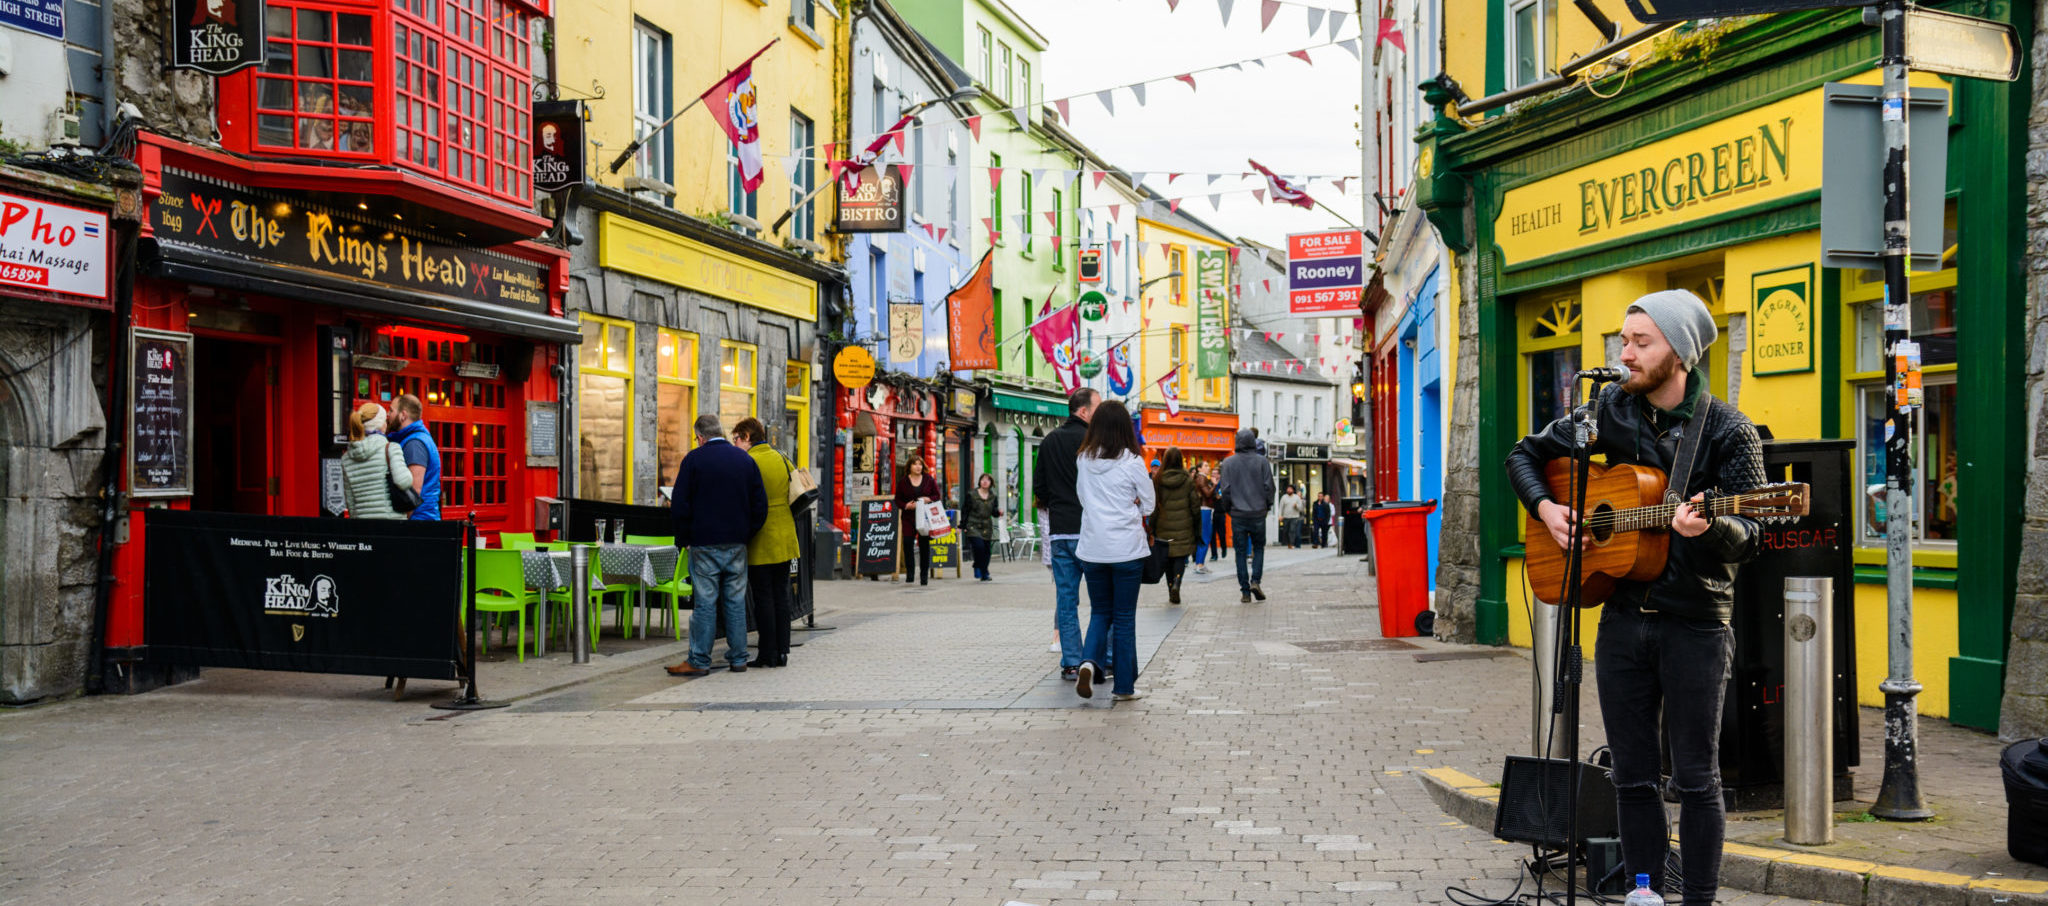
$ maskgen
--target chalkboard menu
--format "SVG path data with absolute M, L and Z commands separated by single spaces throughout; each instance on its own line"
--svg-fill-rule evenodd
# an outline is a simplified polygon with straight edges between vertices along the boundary
M 858 524 L 856 528 L 856 574 L 883 574 L 892 572 L 896 569 L 899 525 L 893 500 L 888 497 L 860 501 Z
M 191 495 L 192 415 L 190 407 L 191 335 L 136 328 L 133 332 L 130 377 L 133 411 L 129 437 L 130 459 L 129 491 L 133 497 L 187 496 Z

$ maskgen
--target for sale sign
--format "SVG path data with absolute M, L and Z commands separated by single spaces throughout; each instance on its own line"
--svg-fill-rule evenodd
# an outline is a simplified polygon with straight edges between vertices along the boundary
M 1333 314 L 1356 315 L 1360 308 L 1365 280 L 1364 267 L 1364 246 L 1360 232 L 1355 229 L 1292 234 L 1288 238 L 1289 289 L 1290 313 L 1298 315 Z
M 0 287 L 79 297 L 103 304 L 108 298 L 109 219 L 107 214 L 0 192 Z

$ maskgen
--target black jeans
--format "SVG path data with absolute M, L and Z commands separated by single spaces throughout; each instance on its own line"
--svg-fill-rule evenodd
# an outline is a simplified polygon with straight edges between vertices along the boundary
M 1182 583 L 1189 556 L 1169 556 L 1164 576 L 1171 586 L 1177 587 Z
M 972 564 L 975 577 L 979 578 L 989 575 L 988 571 L 991 555 L 991 543 L 989 539 L 969 536 L 968 540 L 972 553 Z
M 785 663 L 790 651 L 792 612 L 789 560 L 775 563 L 748 566 L 748 582 L 754 605 L 754 616 L 758 637 L 754 661 L 763 665 Z
M 1616 602 L 1605 606 L 1595 650 L 1597 687 L 1612 762 L 1625 874 L 1648 873 L 1653 889 L 1663 892 L 1663 870 L 1669 846 L 1668 823 L 1662 794 L 1659 713 L 1670 742 L 1673 784 L 1678 791 L 1684 906 L 1709 906 L 1716 892 L 1726 825 L 1718 764 L 1718 748 L 1725 690 L 1730 673 L 1734 644 L 1731 627 L 1724 623 L 1644 611 Z
M 899 566 L 906 583 L 914 575 L 918 577 L 921 584 L 929 580 L 931 568 L 931 540 L 916 530 L 914 511 L 904 511 L 900 523 L 902 554 Z

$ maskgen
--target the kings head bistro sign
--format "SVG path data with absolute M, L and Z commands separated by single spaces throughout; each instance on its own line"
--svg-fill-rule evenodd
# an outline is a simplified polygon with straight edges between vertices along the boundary
M 218 77 L 261 63 L 263 54 L 265 10 L 262 0 L 174 0 L 170 5 L 172 20 L 168 31 L 174 68 L 195 69 Z

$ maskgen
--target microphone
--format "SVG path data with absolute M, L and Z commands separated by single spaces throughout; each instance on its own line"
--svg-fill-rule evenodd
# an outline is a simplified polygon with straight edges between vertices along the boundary
M 1625 381 L 1631 376 L 1629 371 L 1622 368 L 1605 367 L 1581 370 L 1576 373 L 1575 378 L 1591 380 L 1597 383 L 1606 382 Z

